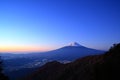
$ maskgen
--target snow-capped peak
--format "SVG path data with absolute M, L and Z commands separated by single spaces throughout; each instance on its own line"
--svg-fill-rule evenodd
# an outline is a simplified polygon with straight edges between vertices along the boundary
M 80 44 L 76 42 L 73 42 L 68 45 L 69 46 L 82 46 Z

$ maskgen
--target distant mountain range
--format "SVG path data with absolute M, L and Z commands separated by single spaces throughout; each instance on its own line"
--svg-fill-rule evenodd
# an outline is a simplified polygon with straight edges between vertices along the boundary
M 114 45 L 114 47 L 112 47 L 109 51 L 104 54 L 98 55 L 94 55 L 81 58 L 78 59 L 73 62 L 67 64 L 63 64 L 59 62 L 55 61 L 51 62 L 49 62 L 35 71 L 25 78 L 22 80 L 120 80 L 119 71 L 120 73 L 120 44 L 116 44 L 118 45 Z

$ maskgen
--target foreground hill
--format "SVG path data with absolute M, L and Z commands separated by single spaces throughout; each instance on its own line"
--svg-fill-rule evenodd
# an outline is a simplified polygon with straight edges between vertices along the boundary
M 28 76 L 26 80 L 120 80 L 120 75 L 119 77 L 120 69 L 120 44 L 116 44 L 118 45 L 114 45 L 114 47 L 112 47 L 109 51 L 104 54 L 99 55 L 89 56 L 79 59 L 73 62 L 67 64 L 63 64 L 56 61 L 50 62 L 43 66 L 38 69 L 38 70 L 33 73 L 31 74 L 33 75 Z

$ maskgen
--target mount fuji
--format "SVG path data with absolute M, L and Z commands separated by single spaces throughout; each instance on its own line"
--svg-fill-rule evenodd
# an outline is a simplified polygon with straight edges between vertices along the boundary
M 105 52 L 103 51 L 94 49 L 85 47 L 86 46 L 83 46 L 76 42 L 73 42 L 68 45 L 58 49 L 46 52 L 40 54 L 40 53 L 35 54 L 38 56 L 43 56 L 49 59 L 54 59 L 57 60 L 55 59 L 60 60 L 74 60 L 78 58 L 90 55 L 97 55 Z

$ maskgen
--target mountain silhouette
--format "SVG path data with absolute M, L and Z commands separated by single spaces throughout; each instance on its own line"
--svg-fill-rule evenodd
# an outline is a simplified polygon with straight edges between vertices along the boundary
M 46 52 L 45 52 L 41 54 L 37 54 L 37 56 L 43 56 L 47 57 L 47 60 L 49 58 L 51 59 L 64 60 L 62 59 L 67 60 L 75 60 L 75 59 L 89 55 L 97 55 L 105 52 L 105 51 L 93 49 L 92 48 L 88 48 L 79 44 L 80 43 L 74 42 L 72 43 L 71 43 L 68 45 L 58 49 Z
M 116 44 L 118 45 L 114 45 L 112 48 L 111 47 L 109 51 L 104 54 L 98 55 L 94 55 L 85 57 L 78 59 L 75 61 L 67 64 L 63 64 L 56 61 L 50 62 L 41 67 L 36 71 L 29 76 L 24 80 L 120 80 L 119 71 L 120 73 L 120 44 Z

